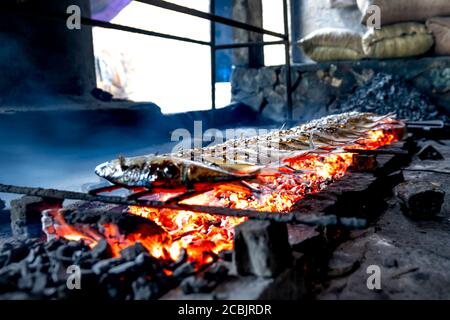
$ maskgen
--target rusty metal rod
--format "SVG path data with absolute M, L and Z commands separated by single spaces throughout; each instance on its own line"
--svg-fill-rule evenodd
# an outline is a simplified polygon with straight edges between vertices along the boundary
M 131 200 L 124 197 L 116 196 L 109 196 L 91 195 L 86 193 L 53 189 L 28 187 L 0 184 L 0 193 L 6 193 L 19 194 L 64 200 L 78 200 L 92 202 L 98 202 L 128 206 L 139 206 L 157 209 L 164 209 L 190 211 L 194 212 L 233 217 L 245 217 L 251 219 L 262 220 L 266 220 L 314 226 L 327 226 L 340 225 L 350 228 L 361 228 L 365 226 L 365 219 L 340 219 L 334 215 L 327 215 L 321 216 L 312 214 L 300 218 L 295 212 L 285 213 L 261 212 L 252 210 L 238 209 L 197 205 L 175 204 L 146 200 Z
M 358 149 L 348 149 L 344 148 L 344 151 L 349 153 L 353 153 L 365 155 L 395 155 L 408 156 L 409 154 L 407 151 L 398 149 L 399 150 L 385 149 L 370 150 Z

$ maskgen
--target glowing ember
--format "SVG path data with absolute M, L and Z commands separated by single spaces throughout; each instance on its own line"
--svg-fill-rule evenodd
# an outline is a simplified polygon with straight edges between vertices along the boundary
M 225 250 L 231 250 L 233 246 L 234 227 L 244 222 L 247 218 L 223 217 L 202 213 L 165 209 L 155 209 L 135 206 L 128 209 L 130 213 L 152 220 L 165 231 L 165 235 L 151 235 L 144 230 L 125 235 L 120 234 L 117 226 L 111 224 L 103 225 L 103 234 L 81 232 L 65 224 L 63 220 L 59 219 L 56 234 L 69 240 L 84 240 L 92 247 L 102 238 L 106 239 L 113 249 L 113 253 L 117 256 L 121 250 L 139 241 L 143 244 L 154 257 L 166 260 L 176 260 L 180 255 L 183 249 L 187 251 L 189 260 L 197 262 L 201 265 L 212 261 L 212 255 L 216 255 Z M 216 206 L 240 209 L 251 209 L 259 211 L 276 212 L 288 212 L 300 200 L 307 194 L 318 192 L 324 189 L 327 185 L 343 176 L 352 163 L 352 153 L 329 153 L 307 153 L 299 157 L 285 160 L 286 167 L 281 168 L 277 174 L 262 174 L 252 181 L 246 181 L 254 190 L 252 191 L 238 183 L 229 183 L 214 187 L 209 191 L 183 201 L 183 204 Z M 393 142 L 399 139 L 396 134 L 388 130 L 368 131 L 366 138 L 347 148 L 372 150 Z M 166 200 L 170 195 L 165 194 L 157 196 L 158 200 Z
M 250 184 L 261 191 L 257 193 L 251 192 L 235 184 L 226 184 L 215 188 L 208 192 L 184 201 L 183 204 L 220 206 L 238 209 L 251 209 L 270 212 L 288 212 L 292 207 L 296 203 L 307 194 L 321 191 L 331 182 L 343 176 L 348 168 L 352 163 L 352 153 L 322 154 L 315 154 L 311 153 L 299 158 L 286 161 L 290 168 L 295 169 L 287 174 L 280 174 L 276 176 L 261 176 Z M 200 213 L 164 209 L 160 210 L 140 207 L 129 207 L 130 213 L 150 219 L 155 222 L 170 233 L 175 241 L 165 244 L 168 252 L 172 252 L 173 248 L 184 248 L 188 251 L 190 259 L 203 262 L 197 258 L 203 256 L 196 250 L 203 250 L 207 247 L 216 254 L 223 250 L 231 250 L 233 246 L 234 227 L 246 220 L 245 218 L 221 217 Z M 354 148 L 371 150 L 398 140 L 396 134 L 380 131 L 369 131 L 366 138 Z M 299 173 L 294 170 L 304 171 Z M 199 241 L 202 245 L 198 245 Z

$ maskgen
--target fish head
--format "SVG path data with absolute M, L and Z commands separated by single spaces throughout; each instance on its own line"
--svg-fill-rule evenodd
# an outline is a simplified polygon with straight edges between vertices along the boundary
M 147 187 L 168 186 L 179 185 L 182 179 L 181 174 L 183 169 L 181 168 L 179 163 L 173 161 L 168 157 L 164 157 L 153 155 L 143 157 L 127 158 L 122 157 L 99 165 L 95 168 L 95 173 L 99 176 L 109 181 L 114 184 L 132 187 Z
M 100 165 L 95 169 L 96 174 L 115 184 L 130 187 L 165 188 L 176 188 L 182 186 L 190 186 L 202 182 L 214 182 L 235 180 L 239 178 L 246 178 L 253 177 L 259 169 L 252 166 L 253 171 L 249 172 L 242 166 L 222 165 L 222 167 L 211 163 L 209 164 L 172 156 L 148 155 L 148 156 L 133 158 L 120 158 Z

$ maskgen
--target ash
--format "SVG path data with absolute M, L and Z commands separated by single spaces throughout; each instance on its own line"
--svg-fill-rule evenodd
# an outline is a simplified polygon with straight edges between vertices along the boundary
M 338 112 L 358 111 L 365 112 L 371 112 L 379 114 L 387 114 L 393 112 L 401 119 L 406 119 L 414 121 L 427 120 L 449 120 L 446 116 L 440 113 L 437 107 L 432 103 L 428 97 L 409 85 L 402 79 L 394 75 L 382 73 L 378 73 L 370 80 L 356 90 L 348 99 L 335 102 L 330 108 Z

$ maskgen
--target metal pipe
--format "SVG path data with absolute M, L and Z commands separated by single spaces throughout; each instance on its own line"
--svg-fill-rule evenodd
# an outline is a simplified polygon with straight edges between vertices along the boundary
M 275 221 L 315 226 L 320 225 L 324 226 L 337 225 L 341 225 L 346 227 L 355 228 L 353 221 L 348 222 L 333 215 L 323 215 L 310 214 L 299 217 L 299 215 L 293 212 L 289 213 L 261 212 L 252 210 L 236 209 L 221 207 L 216 207 L 197 205 L 191 205 L 166 203 L 158 201 L 142 200 L 130 200 L 126 198 L 118 196 L 106 196 L 92 195 L 85 193 L 62 190 L 16 186 L 10 185 L 0 184 L 0 192 L 26 195 L 63 200 L 79 200 L 91 202 L 99 202 L 127 206 L 139 206 L 157 209 L 182 210 L 215 215 L 235 217 L 245 217 L 250 219 Z M 364 223 L 364 219 L 357 219 Z
M 132 27 L 115 24 L 92 19 L 88 18 L 81 18 L 82 24 L 96 27 L 100 27 L 108 29 L 118 30 L 128 32 L 163 38 L 174 40 L 203 45 L 210 46 L 209 42 L 199 40 L 183 37 L 167 34 L 151 31 L 144 30 Z
M 290 50 L 289 29 L 288 6 L 287 0 L 283 0 L 283 14 L 284 22 L 285 44 L 285 51 L 286 83 L 287 108 L 287 120 L 292 122 L 293 116 L 293 112 L 292 89 L 291 71 Z
M 230 19 L 190 8 L 185 7 L 175 4 L 160 0 L 134 0 L 136 1 L 144 3 L 166 9 L 181 13 L 186 14 L 200 18 L 206 19 L 214 22 L 245 30 L 269 35 L 283 39 L 286 39 L 286 35 L 271 31 L 261 28 L 245 23 L 240 22 Z
M 84 17 L 81 18 L 81 23 L 88 26 L 97 27 L 139 34 L 158 37 L 168 39 L 197 44 L 202 45 L 210 46 L 210 42 L 183 37 L 168 34 L 146 30 L 141 29 L 112 23 L 93 19 Z M 21 9 L 16 9 L 9 7 L 1 7 L 2 10 L 25 16 L 37 16 L 48 19 L 60 20 L 65 22 L 68 16 L 64 14 L 61 14 L 33 11 Z
M 216 50 L 228 49 L 232 49 L 250 47 L 255 46 L 255 47 L 259 46 L 274 45 L 281 45 L 285 43 L 285 41 L 270 41 L 268 42 L 249 42 L 245 43 L 229 44 L 217 45 L 215 46 Z
M 211 60 L 211 97 L 212 119 L 212 125 L 214 126 L 216 119 L 215 120 L 216 100 L 216 87 L 215 89 L 216 81 L 216 26 L 214 21 L 210 21 L 210 44 L 211 50 L 210 48 Z M 210 13 L 214 15 L 215 13 L 215 0 L 210 0 Z

